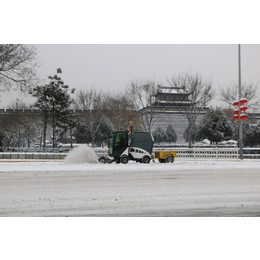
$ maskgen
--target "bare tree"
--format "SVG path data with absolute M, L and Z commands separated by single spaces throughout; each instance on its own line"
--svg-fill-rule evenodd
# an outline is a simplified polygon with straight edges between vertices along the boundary
M 239 88 L 237 84 L 238 83 L 233 82 L 230 86 L 226 87 L 220 87 L 219 91 L 220 93 L 219 98 L 220 96 L 219 100 L 224 102 L 228 104 L 228 105 L 232 105 L 234 101 L 235 101 L 239 99 Z M 245 83 L 241 85 L 241 87 L 242 97 L 247 99 L 248 100 L 248 104 L 250 104 L 250 107 L 254 109 L 255 108 L 259 106 L 258 102 L 256 99 L 258 98 L 257 93 L 258 86 L 257 84 L 249 83 L 247 84 Z
M 140 124 L 137 114 L 133 109 L 133 105 L 132 101 L 129 96 L 126 93 L 122 93 L 114 94 L 113 93 L 109 95 L 108 96 L 105 103 L 105 109 L 107 117 L 109 117 L 110 121 L 114 127 L 115 130 L 124 130 L 130 126 L 130 124 L 135 125 Z
M 74 109 L 78 109 L 87 110 L 86 114 L 82 120 L 81 124 L 87 129 L 90 134 L 91 138 L 91 142 L 94 147 L 95 143 L 95 139 L 98 132 L 101 126 L 105 119 L 104 110 L 104 105 L 106 97 L 106 96 L 103 92 L 96 89 L 96 88 L 93 87 L 91 88 L 80 89 L 78 93 L 76 93 Z
M 30 45 L 14 44 L 1 44 L 0 47 L 0 91 L 10 91 L 11 89 L 15 89 L 19 88 L 22 92 L 23 91 L 30 89 L 34 84 L 37 79 L 36 76 L 36 70 L 37 66 L 35 61 L 36 55 L 34 47 Z
M 208 80 L 203 80 L 201 75 L 197 74 L 193 75 L 190 73 L 186 73 L 178 76 L 174 76 L 167 82 L 179 93 L 183 93 L 188 94 L 188 100 L 185 105 L 183 102 L 179 109 L 184 115 L 187 118 L 189 127 L 189 147 L 191 147 L 192 134 L 196 120 L 201 113 L 203 112 L 203 108 L 205 108 L 208 102 L 211 101 L 214 95 L 214 92 L 212 88 L 212 82 Z
M 151 132 L 153 124 L 156 118 L 156 110 L 157 112 L 156 106 L 152 106 L 154 96 L 157 90 L 157 87 L 154 80 L 148 80 L 144 81 L 140 80 L 133 80 L 127 88 L 127 91 L 131 99 L 133 104 L 133 108 L 139 112 L 141 118 L 142 124 L 146 131 Z
M 88 110 L 93 109 L 97 109 L 101 107 L 99 106 L 102 106 L 106 97 L 102 90 L 98 90 L 98 89 L 94 87 L 88 88 L 90 87 L 85 87 L 76 91 L 76 96 L 74 100 L 73 108 L 75 109 Z
M 30 141 L 32 137 L 36 132 L 31 118 L 29 117 L 24 116 L 20 116 L 18 120 L 15 116 L 10 116 L 7 118 L 2 122 L 3 124 L 0 128 L 0 132 L 3 137 L 3 138 L 2 142 L 5 147 L 11 150 L 12 150 L 17 147 L 20 147 L 20 144 L 26 140 L 28 148 L 29 146 L 30 148 Z

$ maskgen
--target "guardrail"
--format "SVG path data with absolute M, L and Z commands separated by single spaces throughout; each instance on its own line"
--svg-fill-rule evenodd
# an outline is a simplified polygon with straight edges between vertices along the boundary
M 179 147 L 171 148 L 167 147 L 162 147 L 160 148 L 158 147 L 153 149 L 156 151 L 157 150 L 176 150 L 177 152 L 177 157 L 182 158 L 217 158 L 215 159 L 222 158 L 231 158 L 236 159 L 240 158 L 240 152 L 239 148 L 235 147 L 194 147 L 190 148 L 186 147 Z M 246 159 L 260 159 L 260 148 L 243 148 L 243 157 Z
M 65 158 L 67 154 L 63 153 L 62 154 L 58 153 L 0 153 L 0 159 L 11 160 L 23 160 L 27 159 L 36 160 L 60 160 Z
M 219 159 L 217 158 L 238 159 L 239 157 L 239 148 L 235 147 L 227 147 L 223 148 L 217 147 L 204 147 L 206 148 L 196 147 L 191 148 L 185 147 L 155 147 L 152 151 L 175 150 L 177 151 L 177 157 L 180 158 L 212 158 Z M 17 159 L 22 160 L 20 159 L 45 160 L 60 160 L 65 158 L 69 154 L 67 153 L 30 153 L 26 152 L 22 153 L 8 152 L 0 152 L 0 159 L 13 160 Z M 244 158 L 253 159 L 260 159 L 260 148 L 245 148 L 244 151 Z M 98 157 L 107 156 L 108 150 L 107 148 L 93 148 Z
M 177 157 L 182 158 L 231 158 L 238 158 L 239 156 L 239 150 L 237 147 L 225 148 L 220 148 L 216 147 L 212 148 L 200 148 L 202 147 L 195 148 L 197 147 L 190 148 L 182 147 L 178 147 L 176 148 L 172 148 L 172 149 L 177 151 Z M 171 150 L 168 148 L 155 148 L 154 150 L 160 151 L 161 150 Z

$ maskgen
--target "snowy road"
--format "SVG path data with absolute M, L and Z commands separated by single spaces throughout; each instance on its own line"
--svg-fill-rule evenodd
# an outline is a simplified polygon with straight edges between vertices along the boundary
M 70 216 L 157 216 L 182 217 L 187 216 L 260 216 L 260 160 L 246 160 L 242 162 L 233 160 L 213 160 L 199 161 L 179 159 L 172 164 L 151 163 L 147 165 L 135 163 L 126 165 L 104 165 L 100 164 L 66 165 L 62 162 L 20 162 L 16 163 L 8 162 L 0 162 L 0 216 L 55 216 L 59 217 Z

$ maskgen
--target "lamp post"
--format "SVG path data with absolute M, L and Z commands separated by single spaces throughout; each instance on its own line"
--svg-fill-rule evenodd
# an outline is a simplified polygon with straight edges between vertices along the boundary
M 234 119 L 238 121 L 238 138 L 240 153 L 240 159 L 243 160 L 243 121 L 245 121 L 246 120 L 248 116 L 245 113 L 248 107 L 244 104 L 248 103 L 246 98 L 242 98 L 241 81 L 241 67 L 240 48 L 240 43 L 238 46 L 238 54 L 239 60 L 238 58 L 239 68 L 239 76 L 238 80 L 239 84 L 239 100 L 233 102 L 233 106 L 237 109 L 234 110 Z
M 238 44 L 238 67 L 239 71 L 238 75 L 239 89 L 239 101 L 242 97 L 241 82 L 241 51 L 240 44 Z M 239 123 L 239 140 L 240 156 L 240 160 L 243 160 L 243 122 L 240 118 Z M 239 118 L 241 115 L 241 110 L 239 110 Z

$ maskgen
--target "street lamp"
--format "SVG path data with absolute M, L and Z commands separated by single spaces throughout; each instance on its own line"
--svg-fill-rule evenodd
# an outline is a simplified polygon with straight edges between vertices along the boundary
M 239 84 L 239 99 L 240 101 L 242 97 L 241 82 L 241 52 L 240 43 L 238 46 L 238 67 L 239 71 L 238 76 L 239 76 L 238 80 Z M 240 155 L 240 159 L 243 160 L 243 124 L 242 120 L 239 120 L 239 141 Z M 240 110 L 239 113 L 239 117 L 241 113 L 241 111 Z
M 245 104 L 247 103 L 247 99 L 246 98 L 242 98 L 241 81 L 241 60 L 240 49 L 240 45 L 239 43 L 238 48 L 239 74 L 238 83 L 239 81 L 239 100 L 233 102 L 233 106 L 237 108 L 234 111 L 234 119 L 238 121 L 239 123 L 239 131 L 238 136 L 239 134 L 239 139 L 240 159 L 243 160 L 243 121 L 245 121 L 246 120 L 248 116 L 245 113 L 246 109 L 247 111 L 247 107 Z

